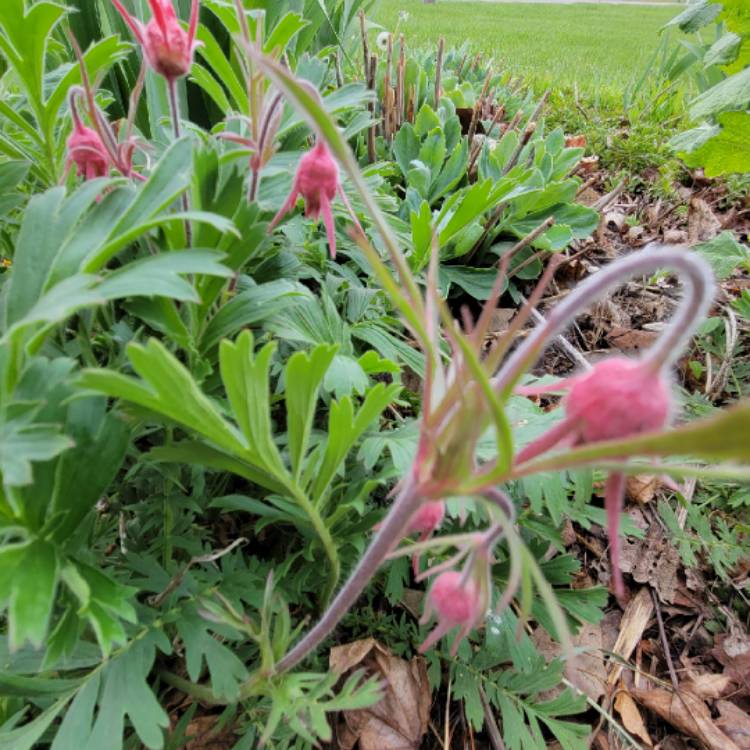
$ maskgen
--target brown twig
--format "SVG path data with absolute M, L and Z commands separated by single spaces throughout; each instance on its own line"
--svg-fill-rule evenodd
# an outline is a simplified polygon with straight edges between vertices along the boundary
M 655 610 L 661 642 L 671 679 L 675 692 L 679 692 L 679 684 L 669 648 L 669 644 L 667 638 L 662 616 L 660 605 L 655 591 L 651 588 L 651 595 Z
M 524 249 L 538 238 L 542 234 L 550 228 L 555 222 L 555 216 L 549 216 L 543 222 L 515 244 L 504 256 L 511 258 L 517 253 Z M 524 262 L 510 272 L 510 276 L 514 274 L 530 263 Z
M 439 37 L 436 64 L 435 89 L 434 94 L 434 104 L 436 111 L 439 104 L 441 93 L 441 83 L 445 40 L 443 36 Z
M 368 44 L 365 17 L 365 13 L 363 9 L 359 9 L 360 26 L 363 54 L 364 79 L 367 80 L 369 72 L 369 66 L 370 56 Z
M 367 133 L 367 150 L 369 163 L 374 163 L 376 159 L 376 149 L 375 145 L 376 131 L 376 124 L 373 122 Z M 370 57 L 367 76 L 367 86 L 371 91 L 375 91 L 375 84 L 377 69 L 377 56 L 374 54 Z M 367 106 L 374 121 L 375 106 L 375 102 L 371 101 Z

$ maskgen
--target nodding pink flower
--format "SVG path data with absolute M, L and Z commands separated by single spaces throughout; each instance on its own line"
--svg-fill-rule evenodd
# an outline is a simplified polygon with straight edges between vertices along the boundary
M 110 155 L 98 133 L 84 124 L 78 112 L 74 98 L 70 97 L 70 104 L 73 121 L 73 129 L 66 143 L 67 150 L 66 175 L 75 163 L 77 175 L 87 180 L 108 176 L 112 162 Z
M 198 20 L 199 0 L 192 0 L 190 19 L 187 32 L 181 27 L 171 0 L 147 0 L 152 12 L 152 19 L 145 25 L 135 18 L 127 11 L 119 0 L 111 0 L 119 12 L 141 46 L 146 60 L 153 70 L 171 82 L 188 74 L 192 66 L 194 51 L 200 43 L 196 42 L 196 36 Z
M 408 528 L 407 534 L 416 533 L 420 533 L 419 542 L 426 541 L 435 530 L 439 527 L 443 520 L 445 513 L 445 505 L 443 501 L 427 501 L 421 505 L 410 521 Z M 419 555 L 415 553 L 412 557 L 412 566 L 415 577 L 419 572 Z
M 670 385 L 662 370 L 649 362 L 641 362 L 621 357 L 612 357 L 597 364 L 590 371 L 567 379 L 554 385 L 517 389 L 523 395 L 532 395 L 559 390 L 569 391 L 563 402 L 566 415 L 564 419 L 519 452 L 514 460 L 518 465 L 560 444 L 577 445 L 624 438 L 662 429 L 669 423 L 673 408 Z M 624 586 L 619 565 L 619 517 L 622 510 L 625 490 L 625 478 L 622 473 L 614 472 L 606 479 L 605 494 L 611 562 L 615 593 L 619 600 L 624 596 Z
M 456 627 L 460 629 L 451 647 L 451 654 L 455 654 L 461 641 L 481 618 L 484 612 L 483 599 L 479 587 L 470 575 L 465 582 L 463 573 L 451 569 L 437 576 L 428 595 L 427 602 L 421 624 L 427 623 L 434 611 L 437 621 L 436 626 L 419 648 L 420 653 L 424 653 L 446 634 Z
M 338 193 L 359 231 L 365 234 L 341 186 L 338 166 L 326 144 L 322 139 L 318 139 L 314 147 L 301 158 L 294 180 L 292 189 L 283 205 L 269 225 L 270 232 L 288 212 L 294 208 L 297 198 L 301 195 L 305 202 L 305 217 L 318 220 L 322 216 L 326 230 L 331 257 L 335 259 L 336 253 L 335 229 L 332 208 L 332 202 Z

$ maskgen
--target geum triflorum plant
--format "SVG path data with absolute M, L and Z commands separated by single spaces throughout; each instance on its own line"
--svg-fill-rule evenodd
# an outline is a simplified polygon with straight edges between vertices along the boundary
M 424 616 L 437 615 L 437 626 L 421 648 L 427 648 L 452 629 L 459 628 L 455 644 L 482 620 L 493 599 L 490 571 L 493 547 L 505 536 L 512 557 L 509 582 L 495 606 L 501 610 L 512 599 L 522 580 L 526 591 L 534 583 L 549 609 L 560 639 L 568 641 L 567 625 L 551 590 L 513 524 L 514 507 L 501 488 L 506 483 L 538 471 L 561 470 L 583 464 L 596 464 L 610 470 L 606 498 L 616 594 L 623 593 L 618 562 L 618 516 L 622 502 L 624 474 L 644 467 L 631 459 L 640 456 L 672 455 L 678 452 L 726 459 L 747 458 L 737 430 L 747 417 L 748 405 L 741 405 L 713 420 L 663 432 L 674 415 L 669 369 L 710 307 L 713 291 L 711 271 L 701 259 L 682 250 L 662 248 L 620 259 L 582 283 L 538 325 L 517 349 L 509 354 L 514 332 L 524 325 L 555 270 L 552 262 L 534 294 L 517 316 L 509 332 L 483 357 L 480 348 L 502 285 L 502 270 L 493 292 L 476 323 L 457 324 L 437 292 L 437 252 L 433 252 L 426 292 L 423 296 L 383 216 L 367 190 L 354 159 L 330 117 L 320 107 L 316 94 L 282 67 L 251 48 L 248 52 L 277 88 L 297 106 L 348 173 L 387 249 L 390 267 L 362 235 L 353 235 L 425 354 L 425 374 L 418 446 L 411 468 L 395 489 L 393 503 L 357 566 L 313 629 L 276 665 L 276 672 L 293 668 L 328 635 L 352 605 L 385 559 L 394 554 L 420 554 L 432 548 L 457 547 L 456 555 L 420 576 L 434 576 Z M 682 281 L 684 293 L 678 310 L 658 341 L 641 359 L 612 358 L 559 384 L 570 393 L 564 403 L 565 418 L 526 448 L 516 452 L 505 406 L 522 378 L 554 336 L 597 299 L 630 277 L 652 274 L 661 269 L 672 269 Z M 441 505 L 448 497 L 476 497 L 485 503 L 492 523 L 485 532 L 427 540 L 442 520 Z M 480 436 L 493 429 L 498 447 L 495 460 L 482 464 L 475 455 Z M 405 532 L 422 534 L 419 542 L 395 551 Z M 451 357 L 446 363 L 439 347 L 443 337 L 450 343 Z M 542 454 L 565 445 L 570 449 L 541 459 Z M 664 471 L 689 473 L 690 469 L 668 466 Z

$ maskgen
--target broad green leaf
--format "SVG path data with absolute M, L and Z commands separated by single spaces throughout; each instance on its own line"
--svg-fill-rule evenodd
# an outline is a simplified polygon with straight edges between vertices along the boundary
M 83 271 L 89 273 L 98 271 L 118 252 L 135 238 L 154 225 L 152 221 L 158 214 L 173 203 L 180 194 L 186 190 L 190 183 L 192 154 L 192 139 L 188 136 L 173 142 L 166 151 L 154 168 L 147 181 L 137 188 L 132 201 L 109 232 L 103 246 L 98 247 L 86 257 L 82 267 Z
M 690 105 L 690 118 L 697 120 L 729 110 L 750 103 L 750 66 L 744 70 L 727 78 L 703 93 L 693 100 Z
M 29 423 L 25 420 L 9 420 L 4 423 L 0 437 L 0 474 L 4 483 L 9 486 L 22 486 L 32 483 L 32 463 L 52 459 L 73 446 L 73 441 L 67 436 L 61 433 L 59 426 L 46 424 Z
M 721 11 L 721 5 L 712 4 L 707 0 L 696 0 L 696 2 L 692 3 L 682 12 L 668 22 L 665 27 L 678 26 L 684 33 L 691 33 L 695 32 L 711 23 L 718 16 Z
M 724 231 L 712 240 L 698 245 L 694 249 L 707 260 L 711 267 L 718 281 L 722 281 L 729 277 L 736 269 L 746 267 L 750 261 L 750 251 L 736 240 L 732 232 Z
M 748 135 L 750 131 L 750 112 L 725 112 L 717 117 L 721 129 L 718 133 L 690 152 L 680 154 L 684 161 L 690 166 L 703 166 L 708 177 L 713 177 L 735 173 L 742 174 L 750 172 L 750 139 Z
M 120 299 L 132 296 L 162 296 L 184 301 L 201 302 L 193 285 L 181 277 L 182 274 L 201 274 L 226 278 L 231 277 L 232 271 L 220 263 L 222 256 L 211 250 L 194 250 L 170 251 L 144 258 L 129 264 L 108 275 L 96 288 L 97 292 L 107 299 Z
M 125 729 L 125 716 L 129 719 L 142 743 L 152 750 L 163 748 L 164 730 L 169 724 L 168 716 L 157 700 L 147 680 L 155 658 L 155 645 L 167 654 L 170 649 L 168 639 L 158 631 L 150 631 L 146 636 L 132 642 L 123 653 L 110 661 L 102 671 L 102 685 L 98 700 L 98 711 L 92 725 L 90 734 L 77 738 L 76 750 L 100 750 L 105 747 L 120 746 Z M 82 714 L 78 720 L 82 728 L 87 724 Z
M 295 477 L 299 478 L 303 459 L 306 453 L 320 386 L 336 352 L 336 346 L 320 345 L 308 353 L 300 351 L 292 355 L 287 362 L 285 373 L 285 392 L 288 440 L 291 466 Z
M 46 541 L 34 540 L 25 547 L 24 556 L 16 567 L 13 577 L 8 616 L 11 649 L 21 646 L 26 640 L 38 647 L 43 644 L 47 631 L 47 627 L 53 606 L 58 574 L 58 561 L 55 547 Z
M 237 295 L 221 306 L 216 314 L 207 325 L 200 340 L 201 350 L 205 352 L 218 344 L 221 339 L 235 335 L 243 328 L 261 322 L 310 297 L 309 291 L 302 285 L 283 279 L 265 283 L 260 284 Z

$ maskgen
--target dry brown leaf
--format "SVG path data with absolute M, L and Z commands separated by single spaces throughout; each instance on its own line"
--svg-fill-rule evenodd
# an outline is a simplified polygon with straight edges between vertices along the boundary
M 425 661 L 422 657 L 416 657 L 409 662 L 392 655 L 390 651 L 371 637 L 331 649 L 329 660 L 330 668 L 342 673 L 363 667 L 368 675 L 377 675 L 383 683 L 383 698 L 379 703 L 366 709 L 342 712 L 342 719 L 337 728 L 337 746 L 341 750 L 350 750 L 358 743 L 359 750 L 417 750 L 428 727 L 431 696 Z
M 659 336 L 658 332 L 635 329 L 631 329 L 616 327 L 609 332 L 606 337 L 611 346 L 616 348 L 623 353 L 635 353 L 649 348 Z
M 629 660 L 641 638 L 654 612 L 653 600 L 647 587 L 642 587 L 628 603 L 620 624 L 620 631 L 617 639 L 611 651 L 625 661 Z M 613 686 L 617 683 L 624 667 L 618 662 L 613 662 L 612 670 L 608 679 L 608 683 Z
M 622 689 L 616 695 L 614 703 L 616 709 L 621 717 L 623 725 L 630 734 L 634 735 L 644 742 L 647 747 L 653 747 L 653 742 L 647 730 L 639 709 L 637 705 L 631 696 L 626 690 Z
M 635 475 L 627 477 L 626 483 L 626 491 L 628 498 L 642 505 L 644 505 L 652 501 L 661 485 L 661 478 L 651 475 Z
M 692 197 L 689 203 L 688 218 L 688 240 L 691 245 L 700 242 L 711 240 L 721 231 L 722 225 L 706 201 L 700 198 Z
M 602 629 L 599 625 L 585 623 L 571 640 L 575 648 L 582 649 L 583 653 L 577 654 L 575 659 L 567 663 L 565 670 L 566 677 L 573 685 L 595 702 L 606 693 L 607 674 L 604 662 Z M 560 656 L 562 652 L 561 645 L 552 639 L 544 628 L 537 628 L 531 636 L 540 653 L 549 661 Z M 544 693 L 543 699 L 550 699 L 562 692 L 562 686 Z
M 697 740 L 711 750 L 739 750 L 738 746 L 716 725 L 705 703 L 694 695 L 683 690 L 678 694 L 662 689 L 651 689 L 645 690 L 633 689 L 632 694 L 635 699 L 680 731 Z
M 726 674 L 706 674 L 692 675 L 681 683 L 680 688 L 688 691 L 705 700 L 715 700 L 727 694 L 733 690 L 734 682 L 731 675 Z
M 620 562 L 623 572 L 631 574 L 636 582 L 650 584 L 656 591 L 662 601 L 666 603 L 674 603 L 678 585 L 677 573 L 681 565 L 678 551 L 665 537 L 660 525 L 653 523 L 650 528 L 646 538 L 632 543 L 623 539 L 623 549 Z
M 211 714 L 196 717 L 188 723 L 185 734 L 189 740 L 183 750 L 229 750 L 236 745 L 237 737 L 231 729 L 226 727 L 216 732 L 216 725 L 220 716 Z
M 720 713 L 720 717 L 716 721 L 717 726 L 725 732 L 736 744 L 742 750 L 750 750 L 750 716 L 744 711 L 733 703 L 723 700 L 716 701 L 716 707 Z
M 725 673 L 733 677 L 737 682 L 746 683 L 750 680 L 750 637 L 740 632 L 734 632 L 727 635 L 716 636 L 716 646 L 711 653 L 725 669 Z

